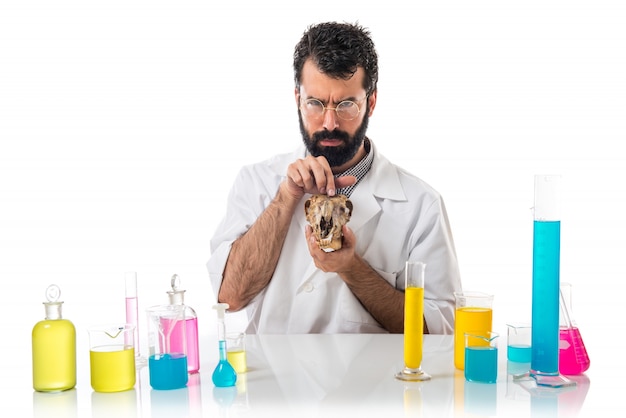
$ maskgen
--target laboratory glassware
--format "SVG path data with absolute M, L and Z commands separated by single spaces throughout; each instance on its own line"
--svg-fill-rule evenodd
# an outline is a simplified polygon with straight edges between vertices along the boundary
M 142 367 L 147 364 L 147 360 L 140 354 L 140 338 L 138 314 L 139 309 L 137 287 L 137 275 L 135 271 L 125 273 L 125 303 L 126 323 L 134 326 L 134 331 L 132 337 L 135 353 L 136 367 Z
M 428 380 L 432 377 L 422 369 L 421 365 L 423 357 L 423 337 L 424 311 L 423 307 L 424 299 L 424 280 L 426 263 L 421 262 L 406 262 L 405 275 L 405 292 L 404 321 L 404 368 L 394 376 L 398 379 L 406 381 L 423 381 Z
M 178 275 L 174 274 L 171 278 L 171 290 L 167 292 L 170 304 L 175 305 L 183 306 L 184 310 L 184 321 L 176 325 L 172 332 L 171 342 L 173 351 L 185 351 L 187 358 L 187 367 L 189 373 L 198 373 L 200 368 L 199 351 L 198 324 L 197 314 L 194 309 L 184 303 L 184 298 L 185 290 L 180 289 L 181 281 Z M 185 341 L 186 349 L 182 350 L 182 345 L 184 337 Z M 182 331 L 183 326 L 186 329 L 183 337 Z
M 238 374 L 247 372 L 247 363 L 245 343 L 246 336 L 245 332 L 230 332 L 226 334 L 227 350 L 227 360 L 233 367 Z
M 559 299 L 560 263 L 560 233 L 561 229 L 560 208 L 560 187 L 561 177 L 557 175 L 535 175 L 534 192 L 533 250 L 532 279 L 531 365 L 530 374 L 538 386 L 557 387 L 566 387 L 575 385 L 576 383 L 559 374 L 558 358 L 559 354 Z
M 569 283 L 561 283 L 560 289 L 562 322 L 560 329 L 559 354 L 559 372 L 565 375 L 578 375 L 583 373 L 590 367 L 590 360 L 579 329 L 573 317 L 572 302 L 572 285 Z
M 59 300 L 61 292 L 59 286 L 52 284 L 46 290 L 45 319 L 36 323 L 32 330 L 32 367 L 33 387 L 36 391 L 45 392 L 57 392 L 74 388 L 76 384 L 76 332 L 75 327 L 71 321 L 62 317 L 62 306 L 63 302 Z
M 507 324 L 507 357 L 508 361 L 519 363 L 530 363 L 531 359 L 531 326 L 528 324 Z
M 465 348 L 465 333 L 471 331 L 479 331 L 488 332 L 492 331 L 493 305 L 493 295 L 481 292 L 472 291 L 454 292 L 456 306 L 455 313 L 454 338 L 454 359 L 455 367 L 460 370 L 464 370 Z
M 467 381 L 471 381 L 487 383 L 496 383 L 497 378 L 498 354 L 498 333 L 489 331 L 471 331 L 465 333 L 465 355 L 464 376 Z
M 185 319 L 184 312 L 186 308 L 182 305 L 157 305 L 147 309 L 149 328 L 148 338 L 149 344 L 149 356 L 148 361 L 150 384 L 153 389 L 162 390 L 180 389 L 186 386 L 188 382 L 187 359 L 185 348 L 186 343 L 184 323 Z M 178 334 L 174 334 L 174 330 L 178 330 Z
M 220 387 L 226 387 L 235 386 L 237 379 L 237 375 L 234 369 L 227 359 L 227 348 L 225 322 L 225 311 L 230 306 L 226 303 L 218 303 L 212 307 L 217 311 L 217 331 L 219 355 L 219 360 L 212 374 L 212 380 L 215 386 Z
M 89 327 L 90 362 L 91 384 L 93 390 L 97 392 L 119 392 L 132 389 L 136 382 L 135 352 L 133 339 L 134 333 L 134 324 L 104 324 Z

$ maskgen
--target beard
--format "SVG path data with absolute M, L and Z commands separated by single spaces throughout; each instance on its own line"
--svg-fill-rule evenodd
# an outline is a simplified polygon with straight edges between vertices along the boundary
M 365 139 L 368 125 L 369 117 L 368 113 L 365 113 L 363 120 L 361 124 L 353 136 L 344 131 L 336 129 L 332 131 L 324 130 L 313 133 L 313 136 L 309 135 L 304 126 L 301 112 L 298 111 L 300 129 L 303 141 L 309 152 L 315 157 L 322 156 L 326 158 L 331 168 L 341 166 L 351 160 L 356 154 Z M 331 139 L 339 140 L 343 143 L 338 146 L 328 147 L 320 145 L 320 140 Z

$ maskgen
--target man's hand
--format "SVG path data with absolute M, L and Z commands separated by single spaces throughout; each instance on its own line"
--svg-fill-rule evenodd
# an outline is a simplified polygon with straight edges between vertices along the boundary
M 316 194 L 327 194 L 332 197 L 335 193 L 337 188 L 347 187 L 356 183 L 356 177 L 352 176 L 346 176 L 335 178 L 329 165 L 325 157 L 314 157 L 309 155 L 304 159 L 297 160 L 288 166 L 287 173 L 287 178 L 283 185 L 285 189 L 294 200 L 300 200 L 305 193 Z
M 341 249 L 327 253 L 319 248 L 312 233 L 311 227 L 307 226 L 305 232 L 309 251 L 317 268 L 325 272 L 336 272 L 362 304 L 365 309 L 388 331 L 394 333 L 402 333 L 404 324 L 404 293 L 398 290 L 384 279 L 364 260 L 355 252 L 356 244 L 356 236 L 348 226 L 343 226 L 343 244 Z
M 325 272 L 335 272 L 339 274 L 350 271 L 352 265 L 355 261 L 355 257 L 356 237 L 350 228 L 344 225 L 342 229 L 343 235 L 343 241 L 342 248 L 338 250 L 330 252 L 326 252 L 320 249 L 312 232 L 312 228 L 307 224 L 305 231 L 309 252 L 317 268 Z

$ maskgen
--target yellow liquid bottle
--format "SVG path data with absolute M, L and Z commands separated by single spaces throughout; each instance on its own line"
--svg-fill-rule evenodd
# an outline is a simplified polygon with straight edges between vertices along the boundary
M 63 302 L 59 301 L 60 291 L 59 286 L 52 285 L 47 288 L 46 294 L 48 301 L 44 302 L 46 313 L 46 319 L 35 324 L 32 331 L 32 359 L 33 387 L 36 391 L 45 392 L 57 392 L 74 388 L 76 384 L 76 331 L 72 322 L 62 318 L 61 307 Z

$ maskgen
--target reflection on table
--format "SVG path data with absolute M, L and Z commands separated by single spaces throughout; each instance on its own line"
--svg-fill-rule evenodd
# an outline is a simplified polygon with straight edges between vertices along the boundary
M 498 381 L 495 385 L 464 381 L 463 372 L 453 368 L 453 336 L 425 335 L 423 367 L 433 378 L 428 382 L 404 382 L 394 378 L 395 373 L 403 367 L 403 335 L 367 334 L 339 334 L 331 335 L 309 334 L 304 335 L 247 335 L 248 372 L 239 375 L 236 387 L 218 388 L 212 384 L 211 374 L 217 362 L 217 352 L 205 351 L 200 373 L 191 375 L 186 388 L 166 391 L 153 390 L 149 384 L 148 367 L 137 370 L 137 383 L 133 390 L 116 393 L 98 393 L 83 385 L 67 392 L 53 393 L 33 393 L 33 414 L 35 418 L 55 416 L 100 418 L 240 416 L 346 416 L 370 416 L 384 414 L 388 416 L 448 416 L 452 417 L 499 416 L 575 416 L 583 405 L 590 383 L 588 376 L 574 376 L 578 386 L 561 390 L 537 387 L 530 382 L 513 380 L 516 364 L 506 363 L 506 353 L 499 353 Z

